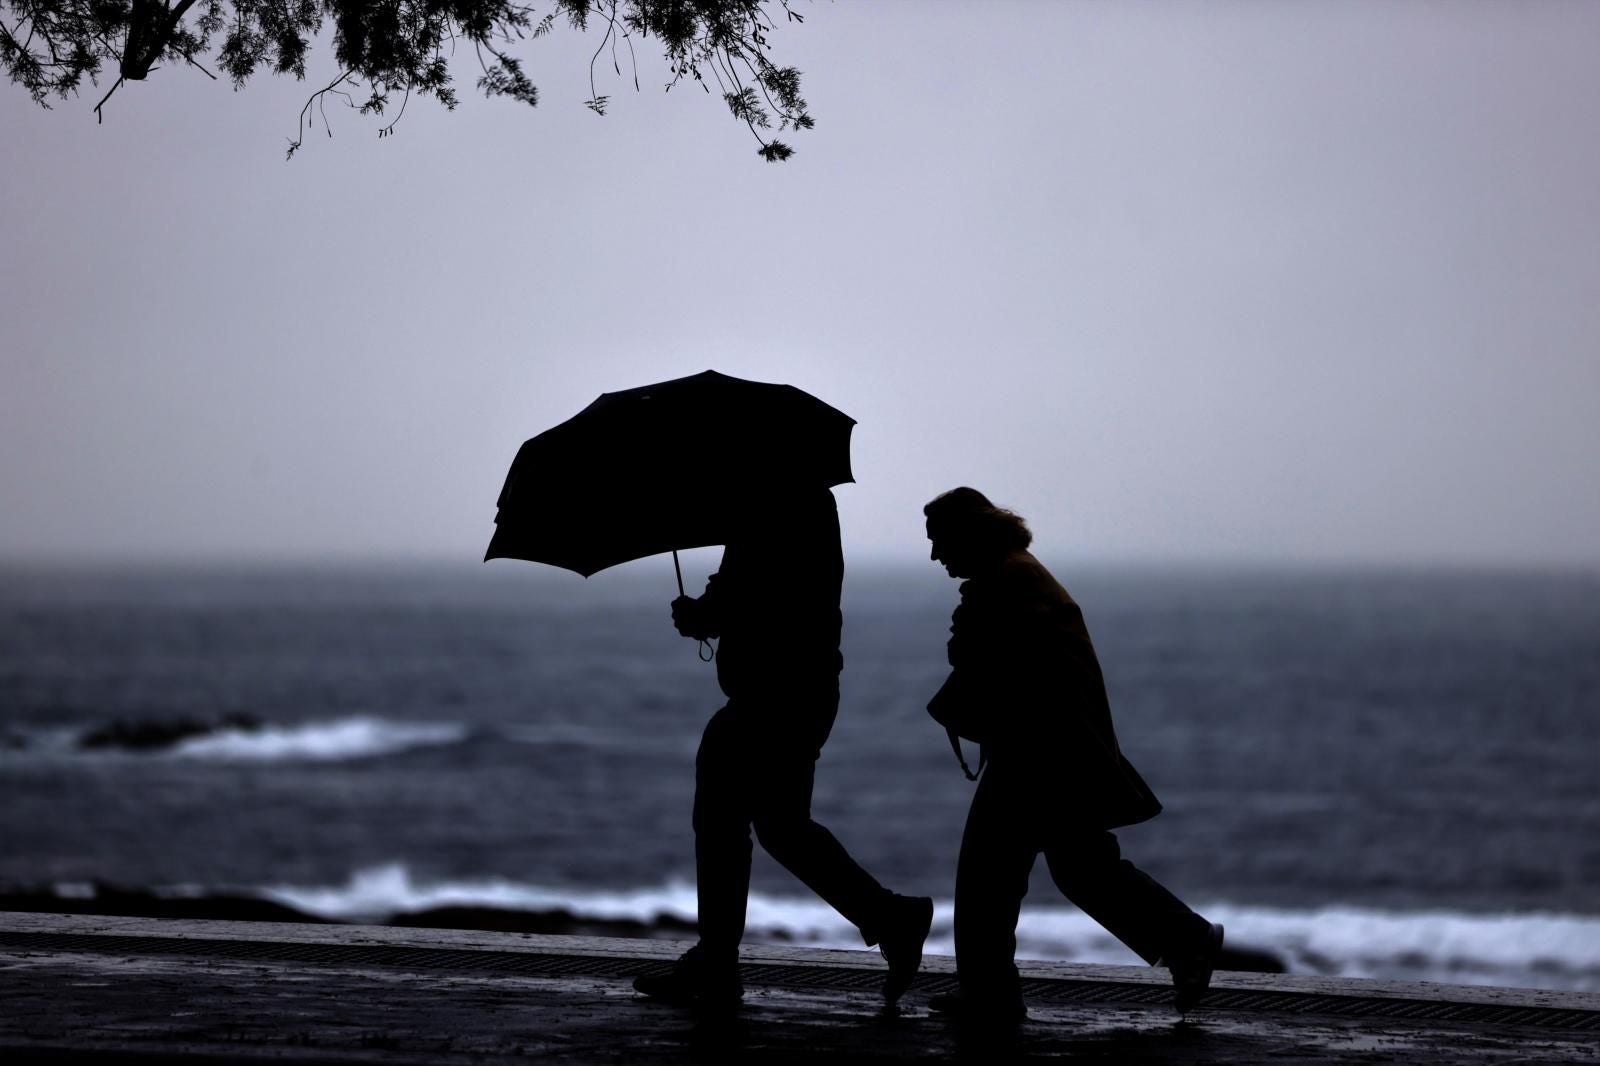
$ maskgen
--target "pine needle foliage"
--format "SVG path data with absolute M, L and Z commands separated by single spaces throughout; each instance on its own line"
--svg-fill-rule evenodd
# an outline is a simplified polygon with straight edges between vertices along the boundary
M 478 0 L 0 0 L 0 67 L 42 107 L 115 77 L 94 110 L 102 119 L 107 101 L 128 81 L 141 81 L 162 66 L 189 67 L 215 79 L 217 70 L 238 88 L 262 70 L 305 80 L 312 46 L 331 44 L 336 75 L 308 98 L 288 152 L 291 157 L 319 118 L 327 128 L 326 103 L 330 95 L 367 115 L 385 115 L 398 98 L 399 113 L 377 132 L 389 136 L 411 97 L 431 97 L 448 109 L 458 106 L 451 61 L 463 55 L 476 64 L 478 91 L 535 106 L 540 98 L 518 50 L 560 28 L 601 37 L 589 60 L 590 98 L 583 105 L 603 116 L 612 99 L 595 88 L 595 68 L 605 57 L 619 77 L 625 60 L 638 89 L 635 42 L 653 41 L 669 63 L 667 90 L 686 80 L 722 97 L 735 118 L 747 126 L 767 161 L 781 161 L 794 152 L 777 134 L 813 128 L 796 68 L 779 66 L 769 57 L 771 34 L 781 25 L 804 22 L 789 0 Z

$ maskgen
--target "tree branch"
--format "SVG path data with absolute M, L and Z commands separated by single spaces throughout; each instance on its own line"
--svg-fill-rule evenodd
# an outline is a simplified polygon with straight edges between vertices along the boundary
M 346 69 L 333 81 L 310 96 L 301 111 L 297 128 L 297 138 L 291 141 L 286 157 L 290 159 L 302 145 L 308 115 L 314 105 L 319 105 L 325 95 L 338 89 L 339 85 L 344 84 L 353 72 Z M 331 126 L 327 126 L 328 136 L 332 137 Z M 324 120 L 326 126 L 325 111 Z
M 615 2 L 613 2 L 608 17 L 607 30 L 599 46 L 591 57 L 589 65 L 589 81 L 591 92 L 591 98 L 587 105 L 598 114 L 604 114 L 604 99 L 596 91 L 594 80 L 594 65 L 615 30 Z
M 124 78 L 119 76 L 117 80 L 100 101 L 94 106 L 93 111 L 97 117 L 97 124 L 103 123 L 103 118 L 102 109 L 105 104 L 124 82 Z
M 184 58 L 188 64 L 199 70 L 209 78 L 214 81 L 219 80 L 215 74 L 210 71 L 192 57 L 187 54 Z
M 408 82 L 402 101 L 402 106 L 392 121 L 378 130 L 380 139 L 393 133 L 396 125 L 403 116 L 407 107 L 411 93 L 411 86 Z
M 775 26 L 802 21 L 788 0 L 121 0 L 0 0 L 0 67 L 42 107 L 54 96 L 68 97 L 104 75 L 110 83 L 93 108 L 98 123 L 122 86 L 180 60 L 215 82 L 225 72 L 237 88 L 262 71 L 305 78 L 307 51 L 325 44 L 331 30 L 339 77 L 307 97 L 288 145 L 291 156 L 325 110 L 326 96 L 348 84 L 374 90 L 363 111 L 382 111 L 396 84 L 406 90 L 399 114 L 380 127 L 380 136 L 392 135 L 412 96 L 433 95 L 449 109 L 456 104 L 450 60 L 463 39 L 472 41 L 485 77 L 478 84 L 489 96 L 506 95 L 534 105 L 538 93 L 521 66 L 526 60 L 508 42 L 536 40 L 562 19 L 579 35 L 605 23 L 589 61 L 590 108 L 605 115 L 609 98 L 598 93 L 597 61 L 609 50 L 615 75 L 621 80 L 621 53 L 626 46 L 636 93 L 642 80 L 634 37 L 656 37 L 672 69 L 668 89 L 690 75 L 710 94 L 712 82 L 766 150 L 772 148 L 761 131 L 811 126 L 794 68 L 777 66 L 768 58 Z

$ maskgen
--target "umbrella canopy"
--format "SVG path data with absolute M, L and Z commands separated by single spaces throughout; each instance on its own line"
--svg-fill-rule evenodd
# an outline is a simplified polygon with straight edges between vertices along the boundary
M 848 449 L 853 419 L 794 386 L 751 381 L 710 371 L 620 392 L 605 393 L 572 418 L 524 442 L 513 462 L 498 501 L 497 528 L 484 558 L 514 558 L 553 564 L 588 576 L 608 566 L 658 553 L 725 543 L 745 500 L 794 485 L 829 486 L 852 481 Z

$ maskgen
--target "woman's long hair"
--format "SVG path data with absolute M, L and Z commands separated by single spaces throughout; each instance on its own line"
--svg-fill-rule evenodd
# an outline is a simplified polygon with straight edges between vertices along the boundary
M 1033 538 L 1023 518 L 1012 511 L 997 507 L 979 491 L 963 485 L 943 493 L 924 506 L 924 514 L 930 523 L 971 541 L 982 551 L 1003 554 L 1027 548 Z

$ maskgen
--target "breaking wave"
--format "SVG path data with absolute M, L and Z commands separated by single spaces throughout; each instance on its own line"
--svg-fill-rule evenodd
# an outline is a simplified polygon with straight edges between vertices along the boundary
M 1546 913 L 1480 914 L 1444 911 L 1391 911 L 1347 906 L 1301 910 L 1218 903 L 1201 907 L 1202 914 L 1227 925 L 1229 945 L 1271 953 L 1296 974 L 1600 991 L 1600 916 Z M 343 887 L 273 887 L 261 893 L 268 898 L 314 916 L 339 920 L 381 921 L 440 908 L 475 907 L 537 912 L 561 912 L 579 920 L 629 922 L 658 926 L 676 935 L 697 914 L 694 885 L 682 881 L 631 891 L 551 889 L 505 879 L 418 882 L 402 864 L 392 864 L 359 871 Z M 1025 906 L 1018 928 L 1018 958 L 1079 963 L 1138 965 L 1141 961 L 1088 917 L 1069 905 Z M 748 938 L 827 948 L 862 949 L 856 929 L 820 900 L 752 893 L 748 913 Z M 928 952 L 953 955 L 953 903 L 938 899 Z
M 173 748 L 172 757 L 232 761 L 339 761 L 386 756 L 413 749 L 458 743 L 468 735 L 465 725 L 438 723 L 404 723 L 364 717 L 351 718 L 248 729 L 226 729 L 180 742 Z

